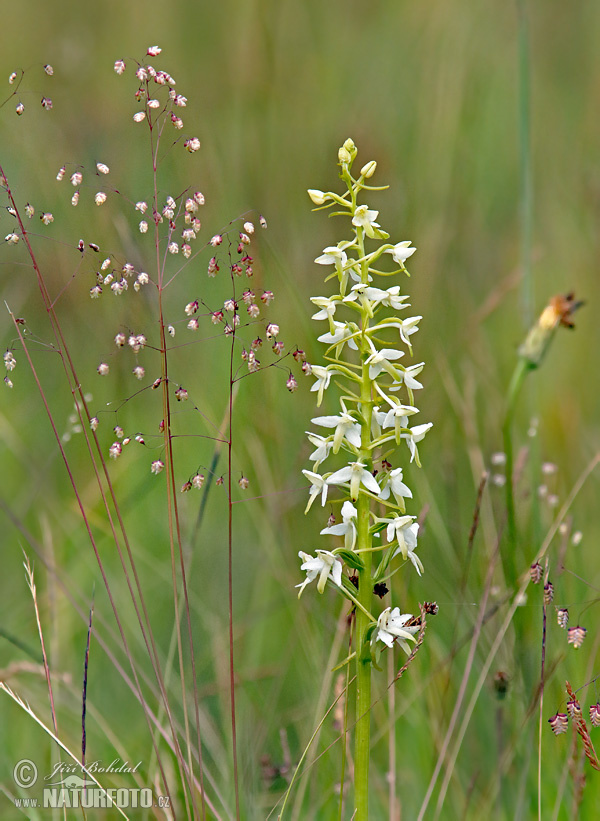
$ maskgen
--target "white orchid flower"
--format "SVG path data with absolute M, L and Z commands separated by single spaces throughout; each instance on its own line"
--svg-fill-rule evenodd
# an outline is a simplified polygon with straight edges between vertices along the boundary
M 327 458 L 333 445 L 332 437 L 324 437 L 314 433 L 306 431 L 309 441 L 317 448 L 311 455 L 310 453 L 309 459 L 315 463 L 314 466 L 315 470 L 318 468 L 319 464 Z
M 321 503 L 323 507 L 326 501 L 329 487 L 328 479 L 315 472 L 304 470 L 302 472 L 311 483 L 311 486 L 309 490 L 309 500 L 306 508 L 305 513 L 309 510 L 317 496 L 321 493 Z
M 356 520 L 358 515 L 358 511 L 351 502 L 347 501 L 343 505 L 341 511 L 343 522 L 323 529 L 319 532 L 323 535 L 327 534 L 332 535 L 344 535 L 345 539 L 345 545 L 346 549 L 354 550 L 357 535 L 356 524 Z
M 395 367 L 391 364 L 391 360 L 396 360 L 404 356 L 404 352 L 393 349 L 382 349 L 378 351 L 373 348 L 373 353 L 365 360 L 369 367 L 369 379 L 375 379 L 383 370 L 387 373 L 396 381 L 398 377 L 398 373 Z
M 358 350 L 355 340 L 351 338 L 355 332 L 351 328 L 349 323 L 332 320 L 334 329 L 330 332 L 318 337 L 318 341 L 331 345 L 337 344 L 336 355 L 338 357 L 346 341 L 352 350 Z
M 411 247 L 411 241 L 403 241 L 394 245 L 392 248 L 386 249 L 385 253 L 390 253 L 396 263 L 403 267 L 406 260 L 415 253 L 416 249 L 415 247 Z
M 323 254 L 318 257 L 314 260 L 316 264 L 326 265 L 335 264 L 337 266 L 343 267 L 347 260 L 347 255 L 342 247 L 334 246 L 329 246 L 324 249 Z M 342 243 L 339 245 L 345 245 L 346 248 L 349 243 Z
M 418 631 L 418 626 L 414 626 L 406 627 L 407 623 L 414 617 L 410 614 L 401 614 L 400 609 L 388 607 L 380 614 L 377 623 L 379 629 L 375 639 L 381 641 L 392 649 L 395 639 L 409 656 L 411 651 L 407 641 L 416 641 L 414 636 Z
M 375 238 L 375 228 L 380 228 L 380 225 L 375 221 L 380 211 L 369 210 L 367 205 L 361 205 L 356 208 L 352 221 L 352 224 L 357 227 L 362 227 L 365 231 L 366 235 L 371 238 Z
M 342 581 L 342 563 L 336 556 L 328 551 L 316 550 L 316 558 L 300 550 L 298 554 L 303 561 L 301 568 L 307 575 L 305 581 L 295 586 L 300 588 L 298 596 L 299 599 L 305 587 L 316 578 L 318 577 L 317 589 L 319 593 L 323 593 L 328 579 L 330 579 L 339 587 L 341 587 Z
M 401 438 L 405 439 L 411 455 L 411 462 L 414 460 L 419 467 L 421 466 L 418 453 L 417 444 L 418 442 L 422 441 L 426 434 L 432 427 L 434 423 L 427 423 L 410 429 L 408 433 L 402 433 Z
M 400 467 L 391 471 L 387 477 L 379 495 L 382 500 L 387 500 L 391 492 L 400 508 L 404 511 L 404 498 L 413 498 L 412 492 L 408 486 L 403 483 L 403 472 Z
M 421 372 L 425 363 L 423 362 L 405 368 L 403 366 L 399 366 L 399 370 L 401 374 L 399 384 L 390 387 L 389 390 L 394 391 L 399 390 L 404 383 L 409 391 L 420 389 L 424 386 L 414 377 Z
M 392 558 L 400 553 L 405 560 L 410 560 L 420 576 L 423 571 L 423 566 L 419 558 L 414 552 L 417 546 L 417 537 L 419 525 L 413 521 L 417 517 L 405 515 L 406 516 L 397 516 L 391 519 L 379 519 L 378 521 L 388 523 L 386 534 L 387 539 L 389 543 L 397 540 L 398 546 L 393 555 Z
M 317 403 L 317 407 L 321 406 L 324 391 L 329 387 L 332 374 L 340 373 L 336 369 L 332 368 L 315 365 L 311 365 L 311 375 L 315 376 L 317 380 L 310 388 L 311 392 L 318 392 Z
M 368 490 L 374 494 L 379 495 L 380 489 L 378 484 L 373 476 L 364 466 L 359 460 L 337 471 L 330 475 L 327 481 L 331 484 L 342 485 L 340 484 L 350 483 L 350 494 L 353 501 L 358 498 L 359 488 L 361 484 Z
M 391 408 L 385 415 L 382 426 L 384 429 L 394 427 L 396 441 L 399 445 L 402 433 L 402 429 L 406 429 L 408 424 L 408 416 L 418 413 L 418 409 L 413 406 L 407 406 L 400 404 L 392 404 Z
M 343 409 L 339 416 L 323 416 L 314 418 L 310 421 L 317 425 L 328 428 L 335 428 L 333 443 L 333 453 L 335 454 L 339 452 L 343 439 L 358 449 L 361 445 L 361 429 L 360 425 L 347 411 L 342 402 Z
M 312 315 L 312 319 L 319 320 L 328 320 L 333 333 L 332 321 L 336 310 L 340 302 L 340 297 L 335 298 L 321 297 L 311 297 L 311 302 L 321 309 L 316 313 Z

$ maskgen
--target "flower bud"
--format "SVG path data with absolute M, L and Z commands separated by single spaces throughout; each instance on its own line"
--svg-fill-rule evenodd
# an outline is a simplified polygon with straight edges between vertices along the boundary
M 363 177 L 367 178 L 372 177 L 376 169 L 377 165 L 376 161 L 370 161 L 362 167 L 360 172 Z
M 340 163 L 345 164 L 351 164 L 353 161 L 357 153 L 356 147 L 352 139 L 348 138 L 338 152 L 338 158 Z
M 329 198 L 325 193 L 317 189 L 308 189 L 308 194 L 310 198 L 315 205 L 320 206 L 324 204 Z

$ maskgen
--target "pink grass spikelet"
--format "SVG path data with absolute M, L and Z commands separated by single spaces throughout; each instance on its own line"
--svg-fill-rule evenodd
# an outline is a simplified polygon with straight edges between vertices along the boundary
M 561 734 L 566 733 L 568 728 L 568 718 L 567 714 L 563 713 L 557 713 L 548 720 L 553 733 L 557 736 Z
M 568 643 L 572 645 L 575 649 L 579 649 L 582 645 L 586 635 L 587 630 L 583 627 L 579 626 L 569 627 L 567 633 L 568 637 L 567 639 Z

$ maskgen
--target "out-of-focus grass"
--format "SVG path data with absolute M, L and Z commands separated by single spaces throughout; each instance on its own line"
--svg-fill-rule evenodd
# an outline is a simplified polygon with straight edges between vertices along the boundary
M 186 164 L 167 157 L 165 194 L 196 184 L 206 193 L 205 237 L 251 207 L 265 214 L 270 224 L 258 247 L 257 278 L 274 292 L 283 339 L 319 359 L 307 296 L 322 292 L 321 270 L 311 263 L 324 246 L 340 239 L 335 224 L 311 213 L 306 187 L 333 188 L 335 150 L 350 135 L 364 160 L 378 159 L 378 178 L 394 184 L 373 201 L 393 235 L 412 239 L 418 248 L 407 285 L 415 313 L 425 316 L 414 349 L 427 362 L 422 415 L 436 424 L 422 449 L 423 472 L 408 470 L 418 505 L 430 507 L 420 551 L 427 574 L 400 587 L 403 607 L 414 608 L 418 600 L 437 599 L 441 610 L 417 659 L 397 688 L 398 791 L 406 818 L 415 817 L 433 768 L 467 655 L 462 648 L 451 666 L 441 666 L 454 642 L 471 629 L 502 513 L 502 490 L 489 488 L 464 593 L 459 591 L 479 474 L 500 445 L 503 398 L 523 334 L 519 306 L 519 185 L 517 102 L 517 19 L 514 4 L 376 2 L 286 2 L 158 3 L 151 0 L 142 6 L 108 2 L 94 5 L 28 3 L 3 19 L 2 77 L 19 66 L 54 64 L 54 79 L 28 68 L 23 97 L 27 114 L 17 121 L 10 104 L 0 113 L 1 160 L 22 200 L 56 213 L 53 229 L 35 229 L 68 242 L 110 236 L 110 244 L 145 259 L 133 217 L 113 225 L 109 210 L 60 208 L 54 176 L 62 162 L 108 162 L 113 183 L 134 200 L 148 195 L 149 177 L 132 115 L 136 108 L 127 79 L 111 72 L 115 58 L 142 55 L 147 45 L 158 42 L 180 91 L 189 98 L 186 125 L 204 144 L 191 179 Z M 305 381 L 293 397 L 285 391 L 285 372 L 270 371 L 242 384 L 237 407 L 237 465 L 252 480 L 248 495 L 265 497 L 236 505 L 235 578 L 240 735 L 245 818 L 263 818 L 284 786 L 281 778 L 266 790 L 259 775 L 262 754 L 283 765 L 282 737 L 295 763 L 312 732 L 337 621 L 331 602 L 308 591 L 297 604 L 298 550 L 313 551 L 326 514 L 302 517 L 306 494 L 300 471 L 309 452 L 303 434 L 315 406 Z M 535 380 L 535 398 L 523 402 L 515 423 L 516 446 L 526 445 L 530 414 L 537 415 L 540 454 L 560 467 L 554 482 L 561 501 L 599 446 L 596 301 L 600 191 L 596 91 L 600 83 L 600 9 L 591 4 L 571 8 L 555 1 L 530 4 L 534 205 L 534 282 L 536 310 L 553 294 L 573 289 L 587 301 L 574 333 L 561 332 Z M 30 540 L 5 516 L 3 526 L 2 627 L 36 649 L 35 621 L 21 566 L 21 545 L 30 553 L 36 539 L 86 613 L 95 581 L 97 625 L 114 630 L 103 589 L 25 363 L 20 361 L 13 392 L 5 391 L 0 413 L 2 497 L 10 514 L 29 528 Z M 522 740 L 504 783 L 500 815 L 534 817 L 536 745 L 531 720 L 523 730 L 525 695 L 509 641 L 493 666 L 512 673 L 508 698 L 499 706 L 488 681 L 471 720 L 441 817 L 488 817 L 495 805 L 502 745 Z M 225 503 L 215 491 L 196 543 L 191 585 L 208 765 L 231 803 L 227 725 Z M 551 573 L 561 600 L 590 632 L 581 651 L 568 650 L 551 614 L 547 655 L 560 663 L 546 689 L 545 714 L 564 709 L 563 679 L 580 686 L 597 672 L 596 609 L 583 610 L 598 584 L 596 501 L 598 479 L 592 478 L 573 505 L 573 525 L 585 533 L 581 546 L 566 553 L 567 573 Z M 160 507 L 163 499 L 145 461 L 130 455 L 114 467 L 145 588 L 153 603 L 153 626 L 165 654 L 172 631 L 167 526 Z M 92 707 L 122 743 L 129 759 L 151 759 L 142 714 L 100 648 L 92 643 L 89 677 L 88 758 L 112 759 L 116 745 L 93 719 Z M 69 604 L 59 584 L 36 560 L 36 577 L 54 667 L 73 682 L 58 687 L 63 730 L 76 748 L 86 625 Z M 129 382 L 98 385 L 94 371 L 133 301 L 108 321 L 76 279 L 66 293 L 71 339 L 80 339 L 78 358 L 99 402 L 129 395 Z M 190 393 L 211 386 L 205 410 L 219 423 L 225 406 L 217 341 L 190 348 L 180 366 Z M 2 700 L 0 781 L 9 785 L 13 763 L 39 749 L 49 763 L 49 746 L 27 719 Z M 311 769 L 300 818 L 330 819 L 339 761 L 338 743 Z M 549 816 L 567 762 L 569 739 L 556 740 L 543 728 L 544 818 Z M 2 265 L 3 297 L 33 324 L 35 295 L 28 270 Z M 373 818 L 386 818 L 386 745 L 382 726 L 373 750 Z M 537 588 L 521 613 L 533 671 L 539 670 L 541 610 Z M 45 250 L 55 284 L 68 280 L 77 262 L 73 249 L 54 244 Z M 73 405 L 51 354 L 40 350 L 36 360 L 43 369 L 56 368 L 54 406 L 64 425 Z M 41 710 L 47 709 L 42 677 L 20 674 L 17 689 Z M 102 549 L 125 614 L 130 608 L 108 533 Z M 178 310 L 205 283 L 205 259 L 178 292 Z M 129 424 L 157 425 L 156 413 L 140 403 L 121 412 Z M 0 667 L 28 658 L 25 653 L 1 639 Z M 499 622 L 485 628 L 474 664 L 477 673 Z M 581 812 L 593 813 L 599 790 L 590 774 Z M 53 112 L 38 111 L 41 85 L 54 98 Z M 559 818 L 569 818 L 572 785 L 568 778 Z M 185 528 L 191 533 L 196 511 L 186 497 Z M 336 737 L 330 723 L 320 738 L 320 752 Z M 75 466 L 81 468 L 76 437 L 67 447 Z M 378 707 L 374 713 L 381 726 L 393 725 Z M 184 444 L 180 457 L 197 465 Z M 13 335 L 6 316 L 3 339 Z M 529 503 L 520 500 L 522 524 Z

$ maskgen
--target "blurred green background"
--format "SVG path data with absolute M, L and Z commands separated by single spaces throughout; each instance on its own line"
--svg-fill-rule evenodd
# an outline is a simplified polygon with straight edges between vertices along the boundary
M 157 341 L 151 298 L 89 301 L 90 279 L 75 247 L 81 236 L 153 270 L 151 243 L 137 233 L 134 210 L 111 195 L 108 208 L 71 207 L 68 180 L 59 188 L 54 176 L 62 163 L 111 166 L 110 183 L 132 202 L 150 196 L 147 143 L 131 119 L 136 107 L 131 69 L 119 78 L 112 69 L 115 59 L 143 59 L 147 45 L 162 46 L 160 61 L 188 99 L 184 130 L 203 141 L 197 156 L 170 150 L 163 161 L 162 194 L 200 188 L 208 201 L 202 213 L 204 240 L 243 213 L 264 213 L 269 226 L 253 247 L 256 285 L 276 292 L 268 317 L 280 324 L 288 351 L 298 346 L 320 362 L 309 296 L 328 292 L 313 258 L 346 235 L 344 229 L 312 211 L 306 188 L 336 189 L 336 149 L 350 135 L 359 147 L 358 163 L 378 160 L 376 183 L 391 185 L 369 202 L 394 241 L 410 239 L 417 248 L 406 284 L 414 312 L 423 316 L 414 356 L 426 362 L 420 420 L 435 423 L 421 451 L 423 470 L 406 469 L 418 510 L 429 509 L 419 551 L 427 571 L 421 580 L 406 573 L 397 590 L 405 610 L 428 598 L 441 606 L 414 665 L 396 688 L 396 716 L 377 705 L 373 754 L 373 819 L 400 818 L 389 810 L 387 730 L 396 732 L 396 788 L 405 818 L 416 817 L 439 752 L 466 659 L 466 648 L 448 665 L 450 648 L 471 630 L 503 514 L 503 490 L 489 485 L 466 588 L 461 590 L 478 481 L 501 441 L 504 396 L 526 328 L 553 294 L 573 291 L 586 302 L 573 331 L 560 330 L 542 369 L 531 377 L 515 419 L 515 447 L 531 446 L 534 469 L 526 468 L 518 499 L 526 562 L 534 555 L 553 515 L 542 502 L 538 530 L 531 523 L 532 499 L 543 481 L 562 502 L 600 446 L 598 418 L 598 223 L 600 215 L 600 50 L 600 5 L 590 2 L 465 2 L 226 0 L 220 3 L 42 3 L 37 0 L 3 10 L 1 78 L 22 67 L 27 72 L 19 94 L 27 110 L 17 119 L 12 99 L 0 114 L 0 161 L 19 201 L 55 213 L 54 226 L 34 225 L 42 267 L 58 294 L 67 335 L 95 407 L 126 398 L 137 388 L 114 353 L 113 335 L 124 326 Z M 315 398 L 296 368 L 301 390 L 287 394 L 287 364 L 242 382 L 236 406 L 236 472 L 251 479 L 247 494 L 236 493 L 234 586 L 243 818 L 264 818 L 281 795 L 286 779 L 266 777 L 265 755 L 274 767 L 296 762 L 333 694 L 331 667 L 346 654 L 337 600 L 308 589 L 298 605 L 293 585 L 301 581 L 297 550 L 313 551 L 329 511 L 303 516 L 308 446 L 303 432 L 315 414 Z M 40 609 L 56 674 L 63 735 L 77 750 L 86 626 L 71 599 L 87 614 L 95 583 L 96 625 L 123 663 L 107 598 L 31 376 L 17 346 L 18 367 L 0 405 L 2 546 L 0 667 L 11 685 L 49 722 L 44 678 L 21 667 L 39 652 L 34 612 L 21 567 L 22 548 L 35 559 Z M 530 671 L 520 675 L 509 639 L 492 667 L 460 751 L 441 817 L 535 817 L 537 751 L 534 722 L 526 714 L 541 654 L 541 593 L 534 589 L 522 614 Z M 550 550 L 551 574 L 560 600 L 589 631 L 582 650 L 571 649 L 551 614 L 547 652 L 551 669 L 543 714 L 543 817 L 574 818 L 569 736 L 553 739 L 544 719 L 564 708 L 564 679 L 581 688 L 597 674 L 597 476 L 591 476 L 568 513 L 582 545 L 568 549 L 559 573 L 559 543 Z M 222 818 L 230 817 L 232 797 L 227 715 L 226 495 L 214 487 L 198 537 L 192 540 L 199 496 L 183 498 L 184 536 L 195 552 L 190 579 L 207 762 Z M 111 466 L 161 652 L 167 655 L 173 620 L 164 486 L 148 476 L 161 408 L 146 392 L 118 410 L 118 424 L 147 433 L 152 452 L 132 455 Z M 92 642 L 89 688 L 88 759 L 122 756 L 152 764 L 144 716 L 108 657 Z M 36 357 L 58 423 L 66 430 L 73 405 L 57 358 L 48 348 L 49 330 L 23 250 L 4 247 L 0 271 L 4 299 L 40 339 Z M 227 396 L 225 346 L 218 340 L 176 351 L 177 377 L 202 413 L 181 410 L 182 431 L 209 435 L 201 413 L 220 425 Z M 79 436 L 65 445 L 98 532 L 99 544 L 141 668 L 145 653 Z M 0 784 L 13 795 L 12 767 L 18 758 L 38 756 L 40 769 L 50 770 L 51 743 L 6 696 L 0 699 Z M 519 25 L 529 44 L 532 188 L 531 277 L 523 283 L 522 164 Z M 295 793 L 291 818 L 333 819 L 339 771 L 339 743 L 316 763 Z M 206 280 L 207 251 L 177 279 L 168 300 L 173 321 L 182 322 L 184 304 L 200 295 L 216 308 L 228 292 L 225 280 Z M 212 458 L 211 443 L 184 438 L 179 451 L 181 481 Z M 600 792 L 590 769 L 580 817 L 593 818 Z M 479 643 L 470 688 L 499 625 L 492 618 Z M 509 673 L 509 695 L 501 704 L 493 695 L 493 672 Z M 113 381 L 99 383 L 94 368 L 109 355 Z M 331 722 L 325 722 L 319 753 L 337 737 Z M 550 480 L 534 471 L 540 460 L 559 466 Z M 579 694 L 584 706 L 599 700 L 593 685 Z M 15 334 L 5 313 L 2 337 L 9 346 Z M 494 594 L 499 602 L 505 585 L 498 569 Z M 40 108 L 41 94 L 53 97 L 52 112 Z M 59 577 L 45 571 L 41 557 L 60 568 Z M 19 817 L 7 798 L 3 818 Z M 2 212 L 3 237 L 14 223 Z M 55 68 L 50 79 L 40 69 L 46 62 Z M 504 751 L 514 751 L 501 775 Z M 526 436 L 535 418 L 536 438 Z M 529 27 L 518 17 L 525 6 Z

